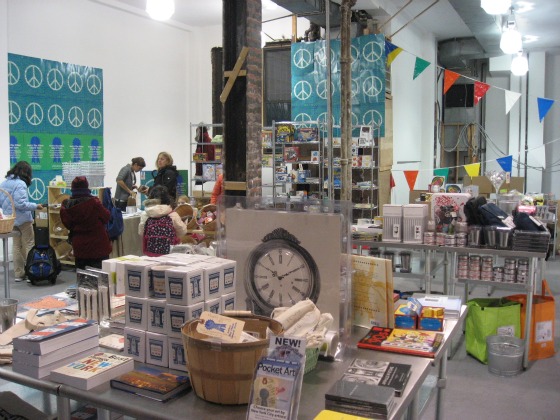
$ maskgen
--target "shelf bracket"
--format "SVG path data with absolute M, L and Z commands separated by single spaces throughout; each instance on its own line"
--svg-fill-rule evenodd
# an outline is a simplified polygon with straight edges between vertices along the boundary
M 243 47 L 232 71 L 226 71 L 224 74 L 228 79 L 224 88 L 220 96 L 220 100 L 222 104 L 225 103 L 234 84 L 238 76 L 245 76 L 247 71 L 240 70 L 247 56 L 249 51 L 248 47 Z

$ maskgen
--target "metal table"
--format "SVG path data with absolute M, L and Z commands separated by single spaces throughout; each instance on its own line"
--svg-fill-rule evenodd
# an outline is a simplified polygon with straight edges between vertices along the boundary
M 5 293 L 4 291 L 5 298 L 10 298 L 9 277 L 9 251 L 8 253 L 9 247 L 9 239 L 21 235 L 19 231 L 10 231 L 12 232 L 0 234 L 0 238 L 2 239 L 3 243 L 3 259 L 2 263 L 4 274 L 4 283 Z

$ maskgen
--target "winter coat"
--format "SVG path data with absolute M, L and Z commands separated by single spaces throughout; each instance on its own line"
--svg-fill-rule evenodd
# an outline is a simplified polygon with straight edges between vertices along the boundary
M 169 215 L 173 222 L 176 234 L 180 238 L 186 235 L 187 231 L 187 226 L 181 219 L 178 213 L 174 211 L 169 205 L 163 204 L 162 205 L 158 199 L 149 199 L 144 202 L 145 211 L 141 213 L 141 217 L 138 230 L 139 235 L 143 236 L 146 220 L 151 217 L 154 218 L 158 218 Z
M 31 212 L 37 210 L 37 204 L 30 202 L 28 194 L 28 186 L 24 181 L 14 175 L 10 175 L 0 184 L 0 188 L 6 191 L 11 195 L 14 202 L 16 219 L 14 222 L 14 226 L 20 226 L 28 222 L 33 222 L 33 216 Z M 5 193 L 0 192 L 0 206 L 4 215 L 12 215 L 12 208 L 11 201 Z
M 162 185 L 167 187 L 170 196 L 174 199 L 176 198 L 176 192 L 178 176 L 179 175 L 175 165 L 170 165 L 161 169 L 156 172 L 155 169 L 152 173 L 154 180 L 153 186 Z
M 74 256 L 81 259 L 96 259 L 109 256 L 112 250 L 112 244 L 108 236 L 106 225 L 109 221 L 110 217 L 110 212 L 105 208 L 97 197 L 87 196 L 88 197 L 71 198 L 64 201 L 60 210 L 60 214 L 62 222 L 70 231 L 70 235 Z

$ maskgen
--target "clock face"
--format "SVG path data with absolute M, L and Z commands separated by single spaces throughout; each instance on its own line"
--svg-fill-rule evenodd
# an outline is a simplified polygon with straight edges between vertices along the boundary
M 247 283 L 249 295 L 262 310 L 267 314 L 277 307 L 289 307 L 302 300 L 309 298 L 316 302 L 319 291 L 318 270 L 310 254 L 303 248 L 296 243 L 280 239 L 275 239 L 263 243 L 254 250 L 249 258 Z

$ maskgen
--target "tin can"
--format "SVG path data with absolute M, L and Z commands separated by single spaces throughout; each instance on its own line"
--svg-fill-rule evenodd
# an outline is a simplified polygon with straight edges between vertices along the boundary
M 436 241 L 436 236 L 434 232 L 425 231 L 423 235 L 423 243 L 427 245 L 435 245 Z

